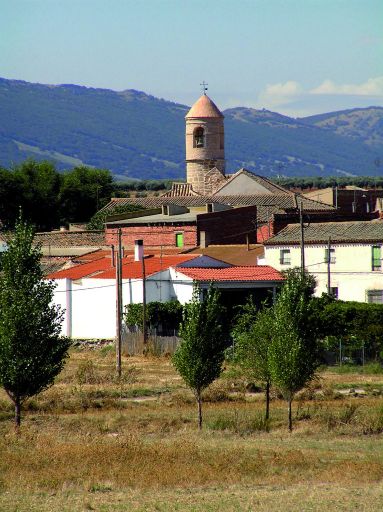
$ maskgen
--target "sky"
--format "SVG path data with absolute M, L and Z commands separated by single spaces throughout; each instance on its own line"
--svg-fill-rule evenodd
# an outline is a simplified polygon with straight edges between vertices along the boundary
M 264 108 L 296 117 L 356 107 L 383 106 L 383 0 L 0 0 L 0 77 L 49 84 L 73 84 L 117 90 L 134 89 L 168 100 L 190 105 L 201 95 L 201 82 L 208 82 L 208 94 L 222 110 L 238 106 Z

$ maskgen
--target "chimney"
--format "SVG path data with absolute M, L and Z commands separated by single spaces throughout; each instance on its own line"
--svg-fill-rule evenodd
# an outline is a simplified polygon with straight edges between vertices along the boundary
M 210 241 L 209 237 L 209 233 L 205 231 L 200 231 L 200 244 L 199 242 L 200 248 L 207 248 L 209 245 Z
M 143 257 L 144 250 L 143 241 L 142 239 L 138 240 L 135 240 L 134 253 L 134 261 L 142 261 Z

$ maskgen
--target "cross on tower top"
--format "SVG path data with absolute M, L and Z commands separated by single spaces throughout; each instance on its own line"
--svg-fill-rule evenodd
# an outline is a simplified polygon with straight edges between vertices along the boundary
M 206 95 L 206 91 L 208 90 L 207 86 L 208 84 L 203 81 L 200 85 L 202 86 L 202 91 L 204 95 Z

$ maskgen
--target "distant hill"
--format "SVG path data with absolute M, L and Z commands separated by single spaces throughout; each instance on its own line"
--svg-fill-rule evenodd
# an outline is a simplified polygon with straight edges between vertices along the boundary
M 358 108 L 312 116 L 301 119 L 304 123 L 314 125 L 318 127 L 327 129 L 340 135 L 344 135 L 366 143 L 373 147 L 381 148 L 383 143 L 383 107 L 370 107 L 368 108 Z
M 0 165 L 8 167 L 29 157 L 53 159 L 61 170 L 81 164 L 110 169 L 118 179 L 129 178 L 149 179 L 158 178 L 185 178 L 184 149 L 184 117 L 189 107 L 154 97 L 135 90 L 115 91 L 68 85 L 50 86 L 0 78 Z M 356 109 L 295 119 L 272 112 L 240 107 L 224 111 L 227 166 L 227 173 L 232 172 L 243 166 L 265 175 L 301 176 L 366 175 L 380 174 L 377 159 L 383 160 L 383 108 Z

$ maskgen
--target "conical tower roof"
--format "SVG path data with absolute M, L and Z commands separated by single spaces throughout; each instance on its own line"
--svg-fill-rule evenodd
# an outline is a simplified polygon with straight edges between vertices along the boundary
M 204 94 L 196 101 L 187 114 L 184 118 L 223 118 L 223 115 L 215 104 L 208 96 Z

